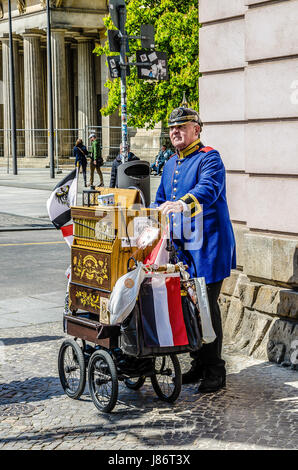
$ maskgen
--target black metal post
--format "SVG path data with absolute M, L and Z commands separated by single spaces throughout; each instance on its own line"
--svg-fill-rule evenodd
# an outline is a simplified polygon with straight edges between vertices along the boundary
M 14 69 L 13 50 L 12 27 L 11 8 L 11 4 L 10 0 L 8 0 L 9 36 L 9 57 L 10 79 L 10 98 L 11 120 L 11 144 L 12 152 L 13 170 L 13 174 L 17 176 L 17 150 L 16 127 L 15 102 L 15 84 Z
M 51 41 L 51 30 L 50 7 L 49 0 L 47 0 L 47 9 L 46 7 L 47 15 L 47 77 L 48 111 L 48 136 L 49 138 L 48 142 L 48 146 L 50 161 L 50 177 L 55 178 L 54 153 L 54 138 L 53 115 L 53 101 L 52 78 L 52 64 Z
M 119 6 L 119 23 L 121 35 L 120 59 L 121 77 L 121 115 L 122 137 L 122 153 L 124 157 L 124 162 L 128 161 L 128 139 L 127 116 L 127 107 L 126 84 L 126 76 L 127 72 L 126 67 L 126 58 L 127 40 L 125 36 L 125 28 L 126 12 L 125 7 Z

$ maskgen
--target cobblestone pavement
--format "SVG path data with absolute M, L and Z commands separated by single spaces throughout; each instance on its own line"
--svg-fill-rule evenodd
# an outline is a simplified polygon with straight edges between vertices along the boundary
M 227 361 L 228 372 L 226 389 L 213 394 L 195 394 L 196 385 L 184 386 L 176 404 L 170 405 L 159 400 L 155 394 L 149 380 L 137 393 L 120 384 L 119 401 L 111 414 L 99 413 L 86 390 L 80 400 L 72 400 L 65 395 L 60 384 L 57 368 L 58 351 L 64 336 L 60 322 L 0 330 L 0 365 L 1 369 L 0 388 L 0 449 L 102 449 L 117 450 L 152 449 L 156 450 L 227 449 L 298 449 L 298 375 L 296 371 L 230 353 L 226 347 L 224 356 Z M 188 367 L 188 356 L 179 356 L 183 370 Z

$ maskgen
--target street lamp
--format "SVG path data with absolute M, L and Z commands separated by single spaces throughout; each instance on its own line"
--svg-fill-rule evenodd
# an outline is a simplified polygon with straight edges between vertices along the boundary
M 11 146 L 12 150 L 13 170 L 13 174 L 17 176 L 17 151 L 16 128 L 15 103 L 15 85 L 14 70 L 13 51 L 12 28 L 11 8 L 11 4 L 10 0 L 8 0 L 9 37 L 9 58 L 10 80 L 10 98 L 11 120 Z
M 49 0 L 47 0 L 47 5 L 46 9 L 47 13 L 47 83 L 48 105 L 48 132 L 49 142 L 48 146 L 50 161 L 50 177 L 55 179 L 54 156 L 54 140 L 53 117 L 53 102 L 52 79 L 52 64 L 51 41 L 51 33 L 50 10 L 50 4 Z

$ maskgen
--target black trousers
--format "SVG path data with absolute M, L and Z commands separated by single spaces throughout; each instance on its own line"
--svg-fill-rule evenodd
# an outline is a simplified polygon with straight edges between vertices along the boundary
M 207 284 L 207 289 L 212 323 L 216 336 L 216 338 L 214 342 L 203 345 L 201 349 L 189 354 L 193 358 L 195 364 L 203 368 L 207 376 L 225 376 L 226 373 L 225 368 L 225 361 L 221 358 L 222 342 L 223 336 L 220 309 L 218 303 L 218 299 L 223 281 L 215 283 Z
M 81 162 L 80 160 L 79 165 L 79 170 L 78 170 L 79 172 L 82 166 L 82 170 L 84 182 L 84 183 L 86 187 L 87 181 L 86 169 L 87 167 L 87 162 Z

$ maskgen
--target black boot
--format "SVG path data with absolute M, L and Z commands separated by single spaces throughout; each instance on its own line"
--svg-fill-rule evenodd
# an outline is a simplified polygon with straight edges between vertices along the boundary
M 219 390 L 224 387 L 225 387 L 226 383 L 226 379 L 225 375 L 219 376 L 211 376 L 211 375 L 201 379 L 197 392 L 200 393 L 213 393 Z
M 195 362 L 197 361 L 192 361 L 192 365 L 190 370 L 182 375 L 182 385 L 187 384 L 198 383 L 202 378 L 204 374 L 203 367 Z

